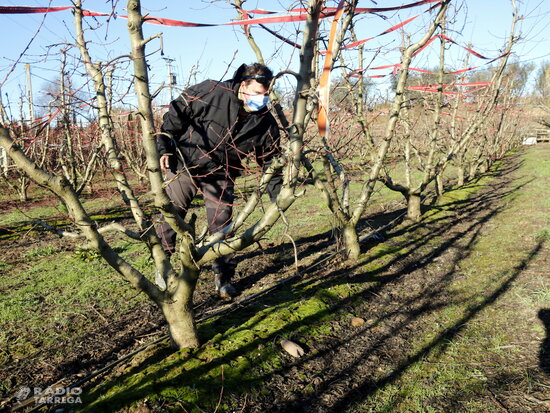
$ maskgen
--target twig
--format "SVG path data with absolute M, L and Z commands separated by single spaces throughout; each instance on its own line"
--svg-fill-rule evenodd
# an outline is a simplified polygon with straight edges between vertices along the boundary
M 118 223 L 114 222 L 111 223 L 106 225 L 98 229 L 99 234 L 104 234 L 111 231 L 115 231 L 120 232 L 135 240 L 141 240 L 141 238 L 140 234 L 130 230 Z
M 224 388 L 224 367 L 225 366 L 221 365 L 221 378 L 222 386 L 220 390 L 220 393 L 218 402 L 216 407 L 214 413 L 217 413 L 222 401 Z
M 297 248 L 295 243 L 293 239 L 286 231 L 284 235 L 289 238 L 293 246 L 294 252 L 295 263 L 296 273 L 300 272 L 299 271 L 298 260 Z
M 96 306 L 91 305 L 88 307 L 92 308 L 99 317 L 107 324 L 109 324 L 108 320 L 94 307 Z
M 245 411 L 244 410 L 246 407 L 248 394 L 245 394 L 243 408 L 242 406 L 241 413 Z
M 39 25 L 38 28 L 32 37 L 29 41 L 26 46 L 8 72 L 7 72 L 5 77 L 0 84 L 0 88 L 3 86 L 11 74 L 19 63 L 21 59 L 29 48 L 34 40 L 38 37 L 38 35 L 40 32 L 47 16 L 47 13 L 44 13 L 42 20 Z M 50 0 L 48 6 L 49 7 L 50 6 L 52 1 Z
M 177 404 L 182 408 L 185 413 L 189 413 L 188 412 L 180 401 L 179 401 L 175 404 Z
M 156 332 L 145 334 L 139 335 L 135 337 L 136 339 L 148 337 L 160 334 L 160 332 L 158 331 L 154 331 Z
M 493 391 L 489 388 L 488 389 L 492 396 L 491 398 L 494 403 L 503 411 L 508 413 L 509 411 L 506 407 L 498 398 Z

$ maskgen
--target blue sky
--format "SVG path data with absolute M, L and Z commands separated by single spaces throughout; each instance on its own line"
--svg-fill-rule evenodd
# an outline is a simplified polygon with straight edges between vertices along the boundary
M 145 36 L 163 32 L 165 57 L 174 58 L 173 67 L 181 84 L 188 80 L 190 72 L 197 71 L 193 80 L 199 81 L 205 78 L 227 78 L 239 64 L 256 60 L 239 26 L 188 28 L 144 25 Z M 40 31 L 2 87 L 2 99 L 6 105 L 6 92 L 13 106 L 25 84 L 24 63 L 31 63 L 32 79 L 36 99 L 43 88 L 59 75 L 59 51 L 64 43 L 73 41 L 72 15 L 69 10 L 48 14 Z M 472 43 L 475 50 L 487 56 L 496 56 L 509 32 L 512 8 L 509 0 L 466 0 L 454 2 L 458 10 L 450 37 L 462 44 Z M 516 58 L 521 61 L 531 61 L 536 64 L 550 60 L 550 36 L 547 28 L 550 22 L 550 5 L 548 0 L 518 0 L 522 13 L 526 16 L 521 28 L 525 39 L 516 50 Z M 225 23 L 235 18 L 236 12 L 223 0 L 153 1 L 143 0 L 141 6 L 153 16 L 203 23 Z M 18 15 L 0 15 L 0 82 L 4 81 L 6 75 L 32 38 L 43 20 L 43 14 L 22 14 Z M 87 38 L 92 41 L 90 52 L 94 60 L 108 60 L 129 51 L 125 20 L 120 18 L 87 33 Z M 298 69 L 297 51 L 259 28 L 253 27 L 252 32 L 263 51 L 269 65 L 276 71 L 287 68 Z M 398 12 L 384 13 L 386 19 L 372 15 L 362 15 L 357 22 L 358 38 L 371 37 L 404 20 L 425 10 L 427 5 Z M 374 61 L 373 66 L 399 62 L 398 49 L 401 43 L 400 31 L 396 31 L 367 43 L 371 55 L 375 56 L 374 50 L 381 48 Z M 149 57 L 153 86 L 159 86 L 167 77 L 166 63 L 159 52 Z M 247 9 L 261 8 L 272 10 L 283 10 L 296 2 L 277 0 L 249 0 L 244 4 Z M 299 42 L 300 23 L 281 23 L 268 26 L 284 35 Z M 413 0 L 376 0 L 360 0 L 359 7 L 387 7 L 408 3 Z M 429 14 L 424 14 L 404 28 L 416 38 L 429 22 Z M 428 49 L 418 57 L 412 66 L 423 67 L 433 65 L 437 47 L 435 42 L 432 50 Z M 465 52 L 454 45 L 449 52 L 449 67 L 460 68 Z M 0 5 L 7 6 L 23 5 L 34 6 L 48 6 L 48 0 L 2 0 Z M 108 13 L 110 4 L 103 0 L 83 0 L 83 8 Z M 50 6 L 66 6 L 72 4 L 67 0 L 53 0 Z M 124 14 L 125 0 L 117 3 L 117 13 Z M 86 18 L 92 26 L 106 21 L 100 16 L 97 20 Z M 481 60 L 471 57 L 470 65 L 483 64 Z M 349 51 L 348 58 L 352 66 L 355 53 Z M 336 1 L 328 0 L 326 6 L 336 6 Z M 151 51 L 158 47 L 158 42 L 151 44 Z M 330 22 L 327 18 L 324 29 L 328 29 Z M 166 100 L 166 95 L 159 95 L 159 99 Z

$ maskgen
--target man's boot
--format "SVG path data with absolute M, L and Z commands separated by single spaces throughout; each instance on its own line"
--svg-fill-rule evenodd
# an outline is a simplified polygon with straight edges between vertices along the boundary
M 230 278 L 226 277 L 221 274 L 215 274 L 214 283 L 215 281 L 215 286 L 216 290 L 221 298 L 229 300 L 237 296 L 237 292 L 234 286 L 230 282 Z
M 236 261 L 233 253 L 225 256 L 217 258 L 212 265 L 212 270 L 214 273 L 215 277 L 214 281 L 216 290 L 221 298 L 227 299 L 231 299 L 237 295 L 237 292 L 235 288 L 231 283 L 231 278 L 235 275 Z

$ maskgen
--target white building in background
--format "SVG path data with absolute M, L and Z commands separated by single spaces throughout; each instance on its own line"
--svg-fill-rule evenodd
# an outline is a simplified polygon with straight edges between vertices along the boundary
M 537 137 L 535 136 L 524 137 L 522 144 L 525 145 L 532 145 L 537 144 Z

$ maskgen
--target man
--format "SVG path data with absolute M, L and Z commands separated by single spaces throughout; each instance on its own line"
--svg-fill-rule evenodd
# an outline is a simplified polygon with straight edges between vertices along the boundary
M 271 70 L 262 64 L 240 65 L 231 80 L 223 81 L 207 80 L 189 88 L 170 104 L 170 108 L 163 118 L 163 122 L 157 142 L 160 158 L 160 165 L 169 183 L 166 188 L 167 193 L 180 215 L 184 217 L 190 204 L 197 193 L 201 194 L 205 202 L 209 232 L 216 233 L 231 221 L 235 179 L 245 168 L 242 163 L 247 154 L 254 153 L 258 164 L 264 168 L 279 151 L 279 131 L 277 123 L 267 107 L 269 87 L 273 77 Z M 215 260 L 212 266 L 215 277 L 215 288 L 222 298 L 232 298 L 238 293 L 230 282 L 235 272 L 236 263 L 232 254 Z M 167 223 L 163 222 L 155 228 L 168 257 L 173 253 L 177 234 Z M 270 184 L 267 191 L 273 201 L 280 189 L 281 177 L 276 177 Z M 157 283 L 161 284 L 164 280 L 157 278 Z

